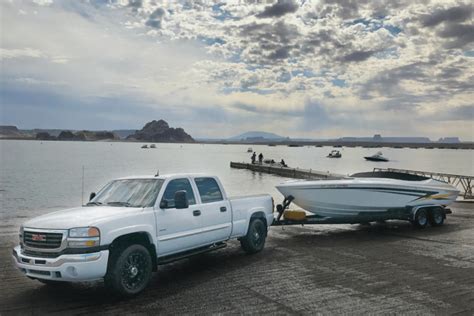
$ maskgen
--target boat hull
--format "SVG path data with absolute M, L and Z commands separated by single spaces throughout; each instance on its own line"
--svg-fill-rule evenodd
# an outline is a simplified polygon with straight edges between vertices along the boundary
M 351 179 L 347 180 L 296 181 L 280 185 L 276 188 L 285 196 L 294 196 L 293 203 L 310 212 L 325 217 L 356 217 L 362 214 L 374 214 L 421 205 L 447 205 L 453 202 L 457 197 L 459 192 L 452 186 L 433 180 L 420 181 L 424 185 L 412 183 L 414 181 L 405 181 L 386 179 L 370 180 Z
M 364 157 L 366 160 L 371 161 L 386 162 L 390 161 L 389 160 L 385 158 L 372 157 L 368 156 L 370 157 Z

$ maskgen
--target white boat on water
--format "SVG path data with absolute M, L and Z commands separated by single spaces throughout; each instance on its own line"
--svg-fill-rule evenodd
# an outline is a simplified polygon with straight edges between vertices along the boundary
M 366 160 L 371 161 L 375 161 L 388 162 L 389 160 L 389 159 L 383 156 L 382 152 L 377 152 L 377 153 L 371 156 L 368 156 L 364 157 Z
M 457 198 L 459 191 L 449 184 L 425 177 L 389 172 L 371 172 L 356 174 L 349 178 L 337 180 L 316 180 L 308 181 L 304 180 L 288 181 L 275 187 L 286 197 L 290 196 L 294 197 L 293 203 L 306 210 L 319 216 L 332 218 L 357 217 L 362 213 L 367 215 L 391 211 L 404 210 L 423 205 L 434 205 L 445 206 L 450 204 Z

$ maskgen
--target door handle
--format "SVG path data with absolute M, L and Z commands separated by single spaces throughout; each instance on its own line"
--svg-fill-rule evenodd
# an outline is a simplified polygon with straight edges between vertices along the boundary
M 227 210 L 228 209 L 224 206 L 222 207 L 220 207 L 220 212 L 226 212 Z
M 194 216 L 200 216 L 201 215 L 201 211 L 199 210 L 194 210 L 193 213 Z

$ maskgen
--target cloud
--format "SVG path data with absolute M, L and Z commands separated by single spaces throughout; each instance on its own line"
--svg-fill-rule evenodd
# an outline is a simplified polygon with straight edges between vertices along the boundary
M 133 8 L 136 9 L 141 8 L 143 4 L 143 1 L 141 0 L 129 0 L 128 2 L 128 6 Z
M 444 43 L 444 47 L 449 49 L 458 48 L 462 48 L 474 42 L 474 25 L 453 24 L 449 24 L 442 29 L 437 32 L 438 36 L 449 39 L 450 41 Z
M 286 14 L 296 12 L 298 9 L 298 5 L 292 0 L 278 0 L 277 2 L 272 5 L 265 7 L 264 11 L 258 14 L 257 13 L 257 17 L 262 18 L 267 18 L 280 17 Z
M 472 18 L 473 10 L 473 5 L 460 5 L 460 6 L 438 9 L 433 12 L 421 16 L 421 22 L 424 27 L 431 27 L 436 26 L 443 22 L 447 21 L 452 22 L 460 22 L 464 21 L 469 18 Z
M 166 12 L 165 11 L 163 8 L 157 8 L 157 9 L 153 11 L 153 12 L 149 17 L 145 24 L 148 26 L 159 29 L 161 30 L 163 17 L 164 17 Z
M 1 86 L 12 88 L 1 93 L 2 101 L 9 109 L 1 119 L 11 121 L 24 115 L 33 126 L 36 118 L 55 124 L 54 107 L 60 118 L 66 120 L 67 113 L 79 117 L 80 108 L 96 109 L 102 120 L 76 121 L 85 124 L 121 127 L 125 124 L 138 127 L 151 117 L 177 120 L 172 124 L 185 127 L 197 135 L 213 136 L 237 134 L 258 125 L 262 129 L 295 137 L 365 135 L 375 129 L 384 134 L 433 133 L 433 137 L 442 137 L 449 128 L 449 120 L 468 116 L 474 95 L 472 3 L 460 0 L 432 1 L 379 0 L 342 1 L 336 0 L 310 1 L 232 1 L 164 1 L 92 0 L 71 2 L 57 1 L 44 7 L 30 2 L 1 2 L 3 32 L 0 53 L 2 64 Z M 34 93 L 45 92 L 43 109 L 47 116 L 31 110 L 35 105 Z M 473 137 L 464 120 L 451 130 L 467 140 Z M 102 103 L 120 108 L 108 118 Z M 24 93 L 31 101 L 18 102 L 14 95 Z M 437 132 L 433 124 L 444 127 Z M 216 128 L 209 128 L 212 121 Z
M 19 58 L 40 58 L 44 57 L 44 54 L 40 51 L 36 49 L 29 48 L 17 49 L 8 49 L 0 48 L 0 60 L 2 59 Z
M 343 57 L 343 60 L 349 62 L 358 62 L 363 61 L 371 57 L 377 51 L 355 51 Z

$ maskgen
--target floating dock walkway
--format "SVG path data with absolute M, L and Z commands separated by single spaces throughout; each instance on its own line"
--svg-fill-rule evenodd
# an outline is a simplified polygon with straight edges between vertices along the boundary
M 230 162 L 230 168 L 244 169 L 259 172 L 277 175 L 279 176 L 300 179 L 341 179 L 346 177 L 345 175 L 337 174 L 309 169 L 305 169 L 284 167 L 277 164 L 273 165 L 267 164 L 263 164 L 255 163 L 255 164 L 240 162 Z
M 412 170 L 403 169 L 387 168 L 374 168 L 374 171 L 383 171 L 403 173 L 418 175 L 433 178 L 433 179 L 449 183 L 460 190 L 460 196 L 463 196 L 464 199 L 474 199 L 473 189 L 474 181 L 474 176 L 468 176 L 452 174 L 432 172 Z

